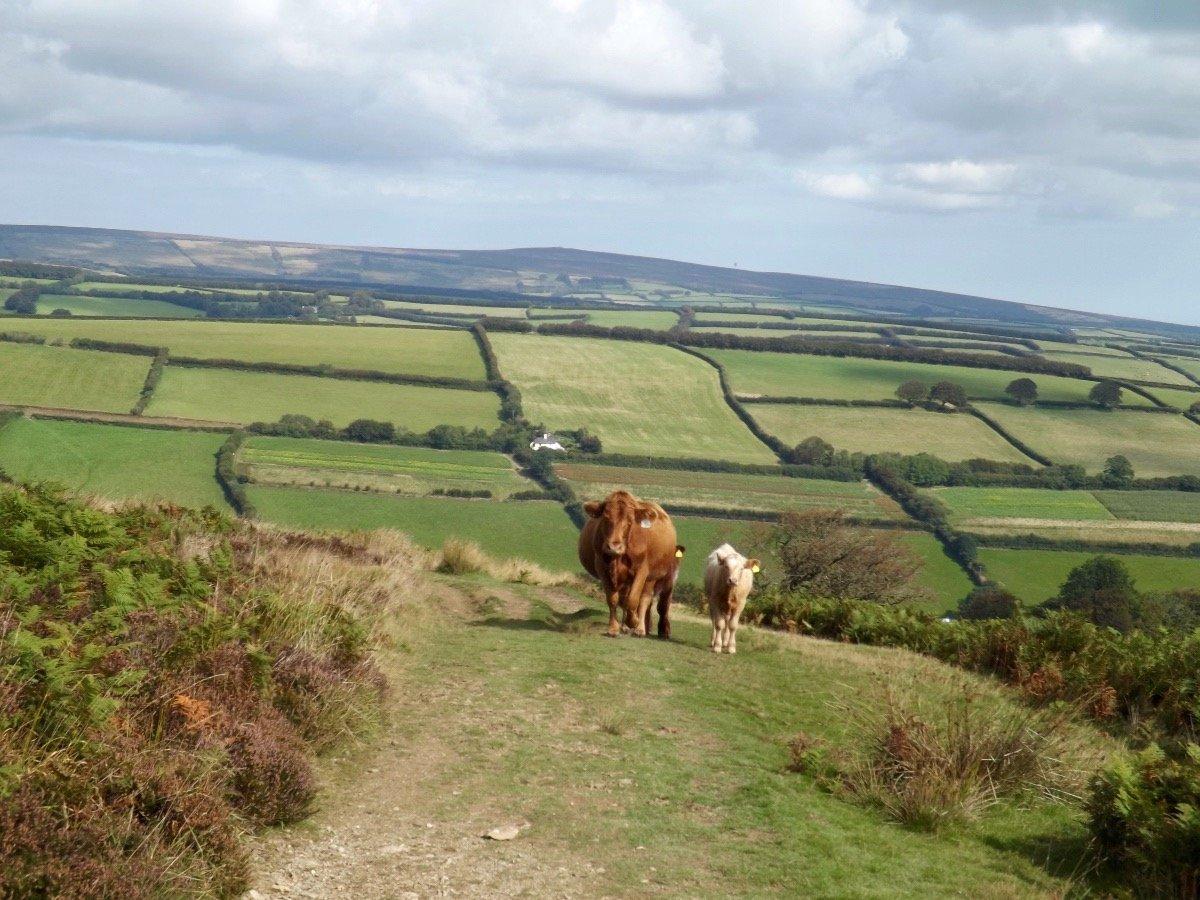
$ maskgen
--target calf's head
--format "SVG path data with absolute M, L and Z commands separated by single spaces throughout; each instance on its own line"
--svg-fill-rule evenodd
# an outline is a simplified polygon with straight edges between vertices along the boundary
M 587 515 L 600 520 L 601 551 L 607 556 L 614 557 L 625 555 L 632 545 L 640 544 L 640 529 L 650 529 L 659 516 L 655 508 L 639 501 L 626 491 L 615 491 L 603 501 L 588 502 L 583 506 Z
M 729 548 L 728 552 L 717 551 L 717 556 L 725 582 L 730 587 L 737 586 L 742 580 L 744 573 L 756 574 L 762 570 L 758 559 L 747 559 L 739 553 Z

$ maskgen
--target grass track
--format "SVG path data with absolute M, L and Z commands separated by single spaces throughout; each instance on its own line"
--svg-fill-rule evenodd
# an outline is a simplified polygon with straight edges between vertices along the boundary
M 136 403 L 150 365 L 149 358 L 66 348 L 0 342 L 0 403 L 125 413 Z
M 517 491 L 535 488 L 533 483 L 521 477 L 510 460 L 499 453 L 375 445 L 297 438 L 256 436 L 251 438 L 239 453 L 239 462 L 251 468 L 256 481 L 278 484 L 307 485 L 314 480 L 322 484 L 327 480 L 337 487 L 365 486 L 375 490 L 422 495 L 439 488 L 490 490 L 500 500 Z
M 184 505 L 228 507 L 215 477 L 216 453 L 227 436 L 220 434 L 39 419 L 20 418 L 0 430 L 0 467 L 14 479 L 35 481 L 50 480 L 59 482 L 74 491 L 118 499 L 165 500 Z
M 751 404 L 749 410 L 763 428 L 789 445 L 794 445 L 811 436 L 819 436 L 840 449 L 866 453 L 895 452 L 911 454 L 927 452 L 951 462 L 973 458 L 1029 463 L 1029 459 L 993 430 L 973 416 L 916 410 L 761 404 Z
M 1139 476 L 1156 476 L 1200 473 L 1200 427 L 1177 415 L 1124 411 L 1033 409 L 997 404 L 980 404 L 985 412 L 1030 446 L 1056 462 L 1084 465 L 1090 473 L 1099 471 L 1107 458 L 1122 453 L 1129 458 Z
M 707 350 L 707 354 L 725 364 L 735 392 L 747 395 L 799 396 L 829 399 L 869 400 L 894 399 L 896 388 L 905 381 L 915 379 L 930 385 L 946 379 L 961 384 L 973 398 L 1005 399 L 1004 389 L 1013 380 L 1024 376 L 1020 372 L 892 361 L 736 350 Z M 1060 376 L 1029 375 L 1039 386 L 1041 399 L 1084 402 L 1094 383 Z M 1128 395 L 1127 402 L 1140 405 L 1151 405 L 1145 398 Z
M 169 347 L 173 355 L 203 358 L 214 358 L 380 370 L 394 373 L 482 379 L 486 377 L 476 341 L 466 331 L 405 328 L 380 328 L 345 326 L 201 321 L 137 321 L 22 319 L 19 330 L 67 340 L 82 337 Z
M 756 463 L 776 463 L 775 455 L 755 438 L 723 400 L 716 371 L 704 361 L 665 346 L 583 338 L 497 333 L 491 337 L 504 375 L 521 389 L 528 419 L 561 429 L 585 427 L 602 438 L 606 451 L 673 457 L 702 457 Z
M 283 414 L 296 413 L 329 420 L 340 427 L 360 417 L 390 422 L 419 433 L 441 423 L 491 429 L 498 425 L 499 398 L 493 393 L 296 375 L 283 375 L 225 369 L 167 366 L 146 414 L 152 416 L 165 416 L 225 422 L 277 421 Z

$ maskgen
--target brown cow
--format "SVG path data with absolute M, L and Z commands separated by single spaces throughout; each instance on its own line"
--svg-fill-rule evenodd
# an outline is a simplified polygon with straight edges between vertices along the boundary
M 669 610 L 683 549 L 676 542 L 676 532 L 669 515 L 657 504 L 644 501 L 625 491 L 614 491 L 603 501 L 586 503 L 584 508 L 588 516 L 580 535 L 579 558 L 585 570 L 601 581 L 610 610 L 609 635 L 614 637 L 621 632 L 618 620 L 618 607 L 625 611 L 624 631 L 643 637 L 651 628 L 651 602 L 657 597 L 659 618 L 658 635 L 665 639 L 670 637 Z

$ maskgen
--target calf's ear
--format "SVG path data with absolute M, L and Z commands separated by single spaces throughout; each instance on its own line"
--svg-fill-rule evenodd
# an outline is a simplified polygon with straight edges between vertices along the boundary
M 604 501 L 589 501 L 584 504 L 584 510 L 589 517 L 595 518 L 601 516 L 604 510 Z
M 762 570 L 758 559 L 748 559 L 746 565 L 746 566 L 751 572 L 757 574 Z

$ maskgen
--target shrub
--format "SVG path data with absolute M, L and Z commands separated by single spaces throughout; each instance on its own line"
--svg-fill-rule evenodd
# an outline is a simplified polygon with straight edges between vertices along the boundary
M 929 398 L 929 386 L 918 380 L 909 380 L 902 383 L 896 390 L 896 396 L 902 400 L 912 404 L 919 403 Z
M 963 684 L 959 693 L 934 710 L 914 699 L 889 696 L 881 711 L 862 703 L 847 711 L 858 733 L 856 743 L 866 751 L 837 759 L 818 743 L 794 739 L 789 746 L 793 769 L 816 776 L 819 782 L 884 810 L 889 816 L 906 825 L 931 830 L 969 820 L 1003 798 L 1037 792 L 1057 796 L 1074 780 L 1063 762 L 1068 744 L 1068 713 L 980 703 L 970 688 Z
M 1056 598 L 1048 602 L 1047 608 L 1070 610 L 1080 614 L 1092 623 L 1126 632 L 1132 628 L 1137 594 L 1132 578 L 1123 562 L 1113 557 L 1098 556 L 1078 566 L 1069 573 Z
M 360 442 L 391 442 L 396 437 L 396 430 L 394 424 L 370 419 L 357 419 L 348 424 L 343 430 L 343 434 L 350 440 Z
M 63 308 L 56 308 L 48 315 L 55 318 L 67 318 L 72 317 L 73 313 L 69 309 Z
M 991 585 L 977 587 L 961 601 L 957 610 L 958 618 L 966 620 L 1007 619 L 1015 615 L 1021 606 L 1020 600 L 1013 594 L 1002 588 Z
M 1086 804 L 1091 830 L 1104 859 L 1127 872 L 1151 895 L 1190 898 L 1200 897 L 1200 746 L 1190 743 L 1178 758 L 1171 758 L 1157 745 L 1115 763 L 1094 778 Z
M 929 396 L 931 400 L 956 407 L 965 407 L 968 403 L 967 393 L 961 385 L 948 381 L 940 381 L 930 389 Z
M 1107 459 L 1103 468 L 1102 479 L 1105 486 L 1119 489 L 1130 486 L 1135 481 L 1135 471 L 1129 459 L 1122 455 L 1116 455 Z

